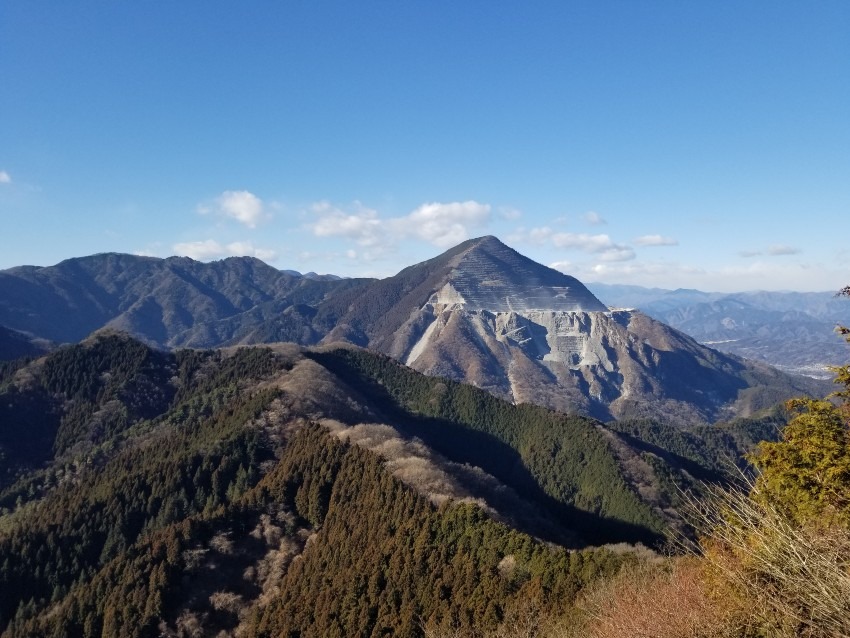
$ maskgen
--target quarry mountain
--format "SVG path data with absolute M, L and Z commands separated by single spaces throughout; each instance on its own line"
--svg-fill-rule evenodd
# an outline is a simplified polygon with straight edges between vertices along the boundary
M 601 418 L 656 417 L 679 423 L 708 423 L 752 414 L 791 396 L 824 391 L 817 381 L 786 375 L 766 365 L 716 351 L 638 310 L 608 308 L 577 279 L 532 261 L 490 236 L 467 241 L 442 254 L 381 280 L 304 276 L 292 271 L 279 271 L 254 258 L 231 258 L 206 264 L 181 257 L 162 259 L 109 253 L 68 260 L 51 267 L 23 266 L 0 272 L 0 327 L 53 343 L 78 342 L 99 329 L 121 330 L 157 348 L 204 348 L 289 341 L 304 345 L 349 343 L 385 354 L 419 371 L 472 384 L 514 403 L 533 403 L 557 410 Z

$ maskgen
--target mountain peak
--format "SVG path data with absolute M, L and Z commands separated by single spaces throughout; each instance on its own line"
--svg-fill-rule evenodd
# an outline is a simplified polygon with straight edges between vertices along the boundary
M 579 280 L 542 265 L 522 255 L 493 236 L 488 235 L 465 242 L 452 251 L 452 269 L 445 284 L 434 296 L 433 302 L 439 304 L 459 304 L 471 310 L 488 310 L 494 312 L 538 310 L 571 311 L 603 311 L 608 310 Z
M 481 237 L 470 239 L 456 246 L 447 253 L 461 255 L 476 251 L 483 252 L 490 254 L 502 254 L 515 251 L 495 236 L 491 235 L 487 235 Z
M 471 246 L 487 246 L 508 248 L 504 243 L 499 240 L 496 236 L 492 235 L 486 235 L 481 237 L 470 239 L 467 243 Z

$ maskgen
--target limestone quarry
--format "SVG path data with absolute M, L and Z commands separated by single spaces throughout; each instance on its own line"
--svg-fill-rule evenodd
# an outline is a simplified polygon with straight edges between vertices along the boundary
M 748 401 L 751 382 L 741 378 L 742 372 L 774 384 L 780 377 L 768 366 L 756 366 L 717 352 L 635 310 L 606 308 L 579 280 L 530 261 L 494 238 L 488 237 L 470 242 L 466 250 L 452 257 L 450 270 L 440 286 L 421 307 L 412 311 L 406 323 L 398 331 L 388 354 L 425 373 L 446 376 L 476 385 L 515 402 L 535 402 L 561 411 L 589 413 L 602 418 L 642 416 L 709 421 L 746 414 L 761 403 Z

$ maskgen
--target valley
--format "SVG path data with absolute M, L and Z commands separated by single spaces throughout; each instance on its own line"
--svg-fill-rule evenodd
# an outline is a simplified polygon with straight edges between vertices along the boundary
M 850 209 L 850 2 L 357 2 L 11 2 L 0 7 L 0 638 L 850 638 L 850 252 L 841 226 Z

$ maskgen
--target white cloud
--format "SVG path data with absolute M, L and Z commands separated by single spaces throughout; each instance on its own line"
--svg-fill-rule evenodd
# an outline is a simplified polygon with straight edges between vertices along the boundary
M 597 275 L 606 280 L 619 281 L 617 277 L 629 281 L 644 276 L 672 275 L 674 277 L 684 275 L 692 276 L 705 273 L 702 269 L 687 266 L 675 263 L 661 262 L 636 262 L 628 264 L 596 264 L 590 267 L 589 272 Z
M 12 179 L 10 175 L 7 171 L 3 170 L 0 170 L 0 184 L 8 184 L 12 183 Z
M 632 260 L 636 256 L 634 251 L 629 245 L 615 244 L 607 234 L 600 234 L 592 235 L 584 233 L 564 233 L 552 235 L 552 243 L 556 248 L 575 249 L 588 253 L 597 254 L 602 261 L 611 262 Z
M 256 247 L 250 241 L 238 242 L 233 242 L 223 245 L 215 240 L 209 239 L 203 241 L 187 242 L 175 244 L 172 248 L 176 254 L 186 256 L 200 261 L 218 259 L 233 256 L 250 256 L 267 261 L 274 260 L 278 257 L 275 251 L 268 249 Z
M 527 229 L 524 227 L 518 227 L 506 237 L 507 241 L 511 243 L 529 243 L 540 246 L 548 242 L 554 232 L 550 227 L 538 227 Z
M 235 242 L 227 244 L 226 249 L 229 256 L 252 256 L 265 261 L 272 261 L 277 259 L 278 255 L 276 251 L 270 249 L 258 247 L 254 247 L 253 243 L 249 241 Z
M 599 257 L 602 261 L 609 262 L 616 262 L 627 261 L 635 259 L 636 255 L 633 249 L 628 246 L 621 246 L 617 245 L 601 252 Z
M 801 250 L 792 246 L 781 244 L 775 244 L 768 247 L 766 251 L 754 250 L 745 250 L 738 252 L 739 257 L 750 258 L 765 254 L 772 256 L 782 256 L 799 254 Z
M 311 211 L 318 217 L 318 221 L 309 225 L 315 235 L 319 237 L 343 237 L 354 241 L 361 246 L 377 246 L 385 241 L 386 230 L 383 222 L 379 218 L 377 211 L 363 207 L 359 203 L 355 204 L 357 208 L 356 212 L 348 213 L 336 207 L 325 201 L 315 203 L 311 207 Z
M 147 245 L 133 252 L 134 255 L 148 257 L 160 257 L 162 252 L 162 243 L 157 241 L 157 242 L 148 243 Z
M 647 247 L 654 246 L 675 246 L 679 243 L 676 239 L 655 234 L 650 235 L 644 235 L 635 239 L 634 238 L 634 243 L 639 246 L 643 246 Z
M 435 203 L 424 204 L 405 217 L 398 220 L 393 220 L 393 226 L 402 234 L 412 234 L 439 247 L 449 247 L 459 243 L 470 237 L 471 230 L 484 227 L 490 221 L 491 206 L 470 200 L 465 202 Z
M 594 211 L 589 211 L 583 215 L 584 221 L 591 225 L 602 225 L 607 224 L 607 221 L 598 213 Z
M 778 245 L 772 245 L 768 248 L 767 253 L 772 256 L 776 256 L 793 255 L 802 252 L 798 249 L 788 245 L 776 244 Z
M 544 243 L 549 240 L 553 232 L 551 228 L 547 227 L 540 227 L 536 228 L 532 228 L 529 232 L 528 235 L 530 241 L 534 243 L 540 244 Z
M 549 263 L 549 267 L 564 273 L 569 274 L 571 270 L 574 266 L 572 262 L 568 261 L 558 261 L 550 264 Z
M 213 200 L 211 204 L 200 204 L 196 210 L 201 214 L 212 214 L 237 220 L 246 226 L 253 229 L 262 221 L 271 217 L 263 201 L 252 193 L 246 190 L 240 191 L 225 191 Z
M 340 237 L 356 242 L 359 246 L 370 249 L 355 252 L 360 260 L 373 260 L 393 251 L 400 240 L 417 237 L 439 247 L 449 247 L 468 239 L 473 231 L 486 226 L 490 221 L 491 207 L 474 201 L 424 204 L 405 216 L 392 218 L 381 218 L 377 211 L 367 208 L 355 201 L 354 210 L 346 211 L 323 200 L 310 206 L 310 212 L 315 220 L 308 223 L 307 227 L 317 237 Z
M 573 233 L 563 232 L 555 234 L 552 238 L 553 244 L 558 248 L 573 248 L 589 252 L 597 252 L 603 250 L 612 244 L 610 237 L 604 234 L 595 235 L 591 235 L 584 233 Z
M 846 270 L 831 264 L 827 266 L 816 263 L 798 263 L 791 261 L 761 259 L 739 266 L 698 267 L 694 265 L 668 261 L 633 261 L 626 263 L 576 263 L 570 273 L 583 281 L 638 285 L 671 289 L 682 288 L 694 288 L 705 291 L 728 292 L 738 292 L 746 290 L 777 290 L 822 291 L 837 290 L 846 279 Z
M 514 221 L 520 219 L 523 215 L 522 211 L 518 209 L 510 207 L 501 207 L 499 210 L 499 217 L 505 220 Z
M 555 247 L 560 248 L 576 249 L 592 253 L 601 252 L 614 247 L 614 244 L 607 234 L 600 234 L 592 235 L 585 233 L 575 233 L 563 232 L 552 235 L 552 240 Z
M 182 256 L 187 256 L 193 259 L 200 260 L 221 258 L 225 254 L 224 249 L 221 244 L 214 240 L 201 241 L 178 243 L 173 246 L 175 253 Z

